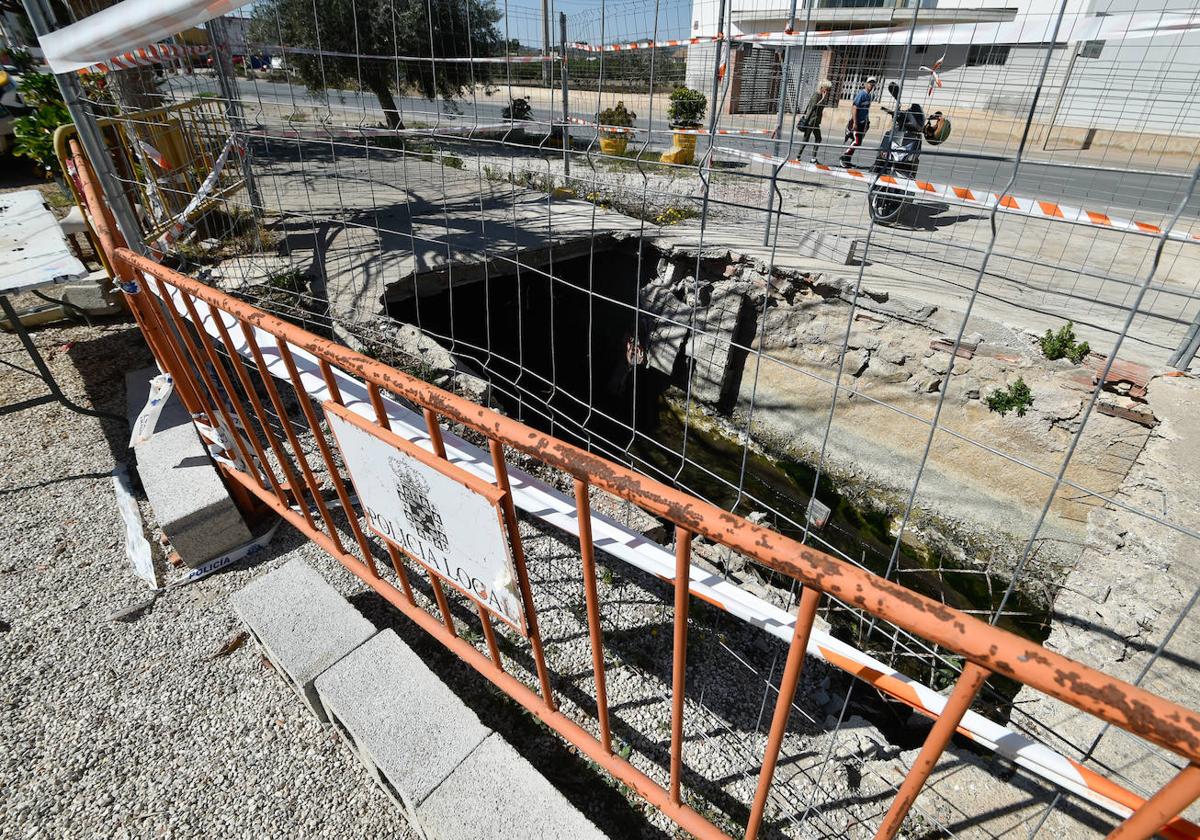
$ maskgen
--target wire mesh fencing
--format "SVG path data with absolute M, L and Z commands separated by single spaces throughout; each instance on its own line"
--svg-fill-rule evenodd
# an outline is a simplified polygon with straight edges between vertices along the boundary
M 953 607 L 1195 706 L 1196 493 L 1175 467 L 1158 411 L 1183 424 L 1187 371 L 1200 341 L 1200 229 L 1196 191 L 1200 113 L 1193 87 L 1200 27 L 1193 10 L 1158 0 L 1096 14 L 1059 1 L 1016 8 L 775 4 L 712 0 L 543 6 L 461 0 L 312 4 L 275 0 L 207 26 L 208 52 L 173 55 L 132 99 L 114 70 L 111 96 L 89 90 L 87 106 L 114 127 L 117 180 L 138 206 L 147 246 L 170 265 L 291 321 Z M 849 805 L 864 778 L 889 788 L 909 714 L 851 681 L 807 684 L 797 705 L 821 733 L 784 740 L 795 771 L 772 789 L 771 813 L 786 836 L 870 835 L 887 808 Z M 974 709 L 1147 797 L 1180 769 L 1179 758 L 1069 713 L 1000 678 L 984 685 Z M 1095 828 L 1106 820 L 1017 763 L 1027 797 L 1018 804 L 989 800 L 991 819 L 976 823 L 951 774 L 923 815 L 933 836 Z M 937 692 L 955 684 L 963 659 L 833 598 L 821 607 L 831 635 Z M 731 717 L 721 699 L 703 736 L 732 775 L 755 773 L 743 734 L 765 732 L 784 650 L 759 655 L 722 641 L 719 622 L 706 629 L 727 663 L 712 669 L 757 699 L 755 720 Z M 765 602 L 792 609 L 796 582 L 701 540 L 697 563 Z M 170 131 L 205 137 L 188 167 L 157 165 Z M 616 616 L 654 596 L 633 588 L 614 594 Z M 661 526 L 633 517 L 626 527 L 655 535 Z M 981 762 L 964 755 L 961 773 L 973 780 Z M 805 737 L 820 745 L 806 761 Z

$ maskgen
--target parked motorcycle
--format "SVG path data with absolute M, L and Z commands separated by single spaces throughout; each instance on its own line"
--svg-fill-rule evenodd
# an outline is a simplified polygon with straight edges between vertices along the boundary
M 910 180 L 915 178 L 924 141 L 937 146 L 950 135 L 950 121 L 940 111 L 927 118 L 921 105 L 916 103 L 900 111 L 883 107 L 884 111 L 893 117 L 893 125 L 883 136 L 872 171 L 880 175 L 889 175 Z M 905 204 L 912 199 L 914 193 L 903 187 L 882 183 L 877 178 L 868 192 L 869 212 L 876 223 L 890 224 L 898 218 Z M 900 88 L 895 82 L 889 82 L 887 90 L 900 107 Z

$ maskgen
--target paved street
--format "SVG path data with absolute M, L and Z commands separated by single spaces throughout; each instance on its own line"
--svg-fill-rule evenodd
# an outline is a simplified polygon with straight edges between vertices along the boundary
M 1140 168 L 1130 155 L 1113 152 L 1108 167 L 1126 166 L 1126 172 L 1087 166 L 1065 166 L 1058 160 L 1046 164 L 1049 153 L 1035 148 L 1023 163 L 1009 192 L 1019 196 L 1057 201 L 1103 212 L 1138 216 L 1154 222 L 1172 213 L 1187 193 L 1188 175 Z M 920 172 L 922 179 L 994 191 L 1005 188 L 1014 168 L 1011 162 L 987 159 L 989 151 L 960 152 L 953 147 L 924 150 Z M 485 124 L 500 121 L 508 97 L 502 92 L 494 98 L 479 97 L 450 103 L 409 96 L 396 98 L 398 105 L 408 121 L 430 124 Z M 254 79 L 240 81 L 240 90 L 249 118 L 257 118 L 260 105 L 300 109 L 324 109 L 327 102 L 298 85 Z M 367 92 L 330 91 L 328 101 L 329 109 L 362 115 L 364 125 L 375 125 L 383 120 L 376 96 Z M 747 137 L 722 137 L 717 144 L 768 154 L 787 153 L 787 143 Z M 168 78 L 167 86 L 177 93 L 217 93 L 216 79 L 210 76 L 175 77 Z M 662 96 L 662 107 L 656 103 L 654 119 L 638 118 L 636 125 L 665 133 L 654 136 L 654 145 L 666 144 L 669 127 L 664 113 L 666 97 Z M 875 125 L 855 159 L 858 165 L 867 165 L 884 129 L 876 117 Z M 831 125 L 826 125 L 826 147 L 820 155 L 825 162 L 834 162 L 841 150 L 840 132 Z M 580 94 L 573 114 L 581 116 L 594 110 L 594 94 Z M 1192 218 L 1200 217 L 1200 195 L 1193 194 L 1186 204 L 1185 215 Z M 571 128 L 572 136 L 590 139 L 595 133 L 578 126 Z M 996 149 L 991 154 L 1011 157 L 1014 150 Z M 771 118 L 755 117 L 755 123 L 770 123 Z M 725 117 L 728 121 L 746 119 Z M 535 116 L 544 116 L 535 108 Z

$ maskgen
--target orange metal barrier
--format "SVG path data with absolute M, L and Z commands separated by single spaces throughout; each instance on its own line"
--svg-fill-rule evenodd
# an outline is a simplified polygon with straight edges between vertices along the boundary
M 993 673 L 1006 676 L 1183 757 L 1189 764 L 1148 801 L 1132 798 L 1133 813 L 1110 837 L 1197 837 L 1197 827 L 1177 816 L 1200 794 L 1200 714 L 1121 681 L 812 548 L 308 332 L 120 246 L 80 155 L 75 155 L 102 243 L 123 280 L 140 283 L 143 289 L 127 298 L 158 360 L 181 388 L 185 405 L 213 425 L 242 431 L 231 438 L 241 462 L 261 469 L 222 466 L 232 485 L 283 517 L 413 621 L 598 764 L 697 837 L 724 837 L 717 827 L 681 800 L 681 783 L 690 590 L 687 584 L 693 536 L 704 536 L 804 585 L 745 836 L 758 836 L 813 623 L 822 598 L 830 596 L 963 657 L 964 670 L 875 836 L 893 838 L 979 690 Z M 381 568 L 351 505 L 350 491 L 296 361 L 300 353 L 317 360 L 329 400 L 343 406 L 338 373 L 365 383 L 378 428 L 389 429 L 385 393 L 420 406 L 433 453 L 445 459 L 441 423 L 459 423 L 487 438 L 527 623 L 528 646 L 535 664 L 537 691 L 504 669 L 489 612 L 479 609 L 488 655 L 458 636 L 445 591 L 435 576 L 428 578 L 441 618 L 418 605 L 409 576 L 411 559 L 386 543 L 392 569 Z M 609 729 L 602 635 L 588 490 L 593 485 L 675 525 L 674 620 L 669 783 L 664 788 L 615 751 Z M 581 563 L 595 680 L 597 737 L 558 709 L 546 663 L 507 474 L 506 446 L 573 478 L 581 543 Z M 352 541 L 344 540 L 292 422 L 273 424 L 260 395 L 265 394 L 276 417 L 290 417 L 259 340 L 271 336 L 301 413 L 294 423 L 311 438 L 343 510 Z

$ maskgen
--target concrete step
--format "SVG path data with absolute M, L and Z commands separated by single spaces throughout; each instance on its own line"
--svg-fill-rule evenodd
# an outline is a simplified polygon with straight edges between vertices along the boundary
M 586 840 L 605 836 L 497 733 L 484 726 L 473 711 L 394 633 L 385 630 L 341 660 L 316 680 L 317 691 L 334 724 L 373 778 L 405 811 L 412 824 L 429 840 L 445 840 L 529 837 Z
M 360 614 L 327 583 L 322 576 L 301 560 L 296 559 L 268 573 L 260 576 L 232 596 L 233 607 L 278 673 L 319 720 L 328 722 L 328 715 L 318 695 L 315 682 L 320 675 L 376 634 L 375 627 Z
M 192 568 L 250 541 L 251 534 L 230 496 L 186 410 L 173 393 L 164 407 L 152 438 L 134 446 L 138 474 L 159 524 L 184 562 Z M 159 373 L 153 367 L 126 374 L 127 404 L 131 425 L 145 404 L 151 378 Z

